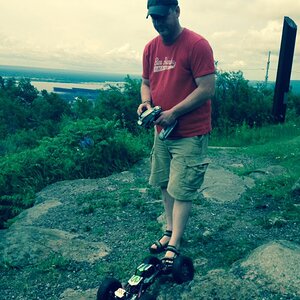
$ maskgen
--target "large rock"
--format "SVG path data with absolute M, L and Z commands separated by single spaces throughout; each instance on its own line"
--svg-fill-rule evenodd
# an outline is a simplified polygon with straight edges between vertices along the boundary
M 279 165 L 271 165 L 264 168 L 253 170 L 247 173 L 252 178 L 256 180 L 260 180 L 265 181 L 275 178 L 284 176 L 288 174 L 288 173 L 287 169 Z
M 210 270 L 206 275 L 201 277 L 196 275 L 191 285 L 190 291 L 183 293 L 180 299 L 187 300 L 192 300 L 190 299 L 199 300 L 211 300 L 215 299 L 230 300 L 236 300 L 261 299 L 259 292 L 256 285 L 252 282 L 248 281 L 246 282 L 235 276 L 229 272 L 225 270 L 221 269 Z M 165 299 L 177 299 L 169 297 Z
M 61 230 L 34 226 L 36 220 L 47 214 L 50 209 L 62 205 L 56 198 L 39 204 L 21 213 L 16 219 L 14 223 L 9 229 L 0 231 L 0 238 L 1 242 L 0 249 L 0 264 L 7 264 L 14 267 L 23 267 L 29 265 L 35 265 L 45 260 L 54 255 L 61 256 L 68 260 L 93 262 L 108 254 L 110 250 L 103 242 L 89 242 L 80 236 Z
M 221 203 L 237 201 L 245 191 L 249 188 L 254 187 L 254 180 L 248 177 L 243 178 L 217 165 L 211 164 L 208 168 L 205 177 L 201 190 L 203 197 L 209 200 Z
M 232 172 L 218 165 L 211 163 L 208 168 L 206 172 L 204 181 L 201 187 L 198 192 L 201 196 L 208 201 L 220 203 L 232 202 L 236 201 L 246 192 L 248 188 L 252 188 L 255 184 L 253 179 L 248 177 L 240 177 Z M 158 221 L 162 226 L 163 231 L 166 225 L 166 219 L 164 213 L 158 217 Z
M 48 211 L 52 208 L 62 205 L 62 203 L 57 199 L 53 199 L 46 201 L 43 203 L 36 205 L 33 207 L 24 211 L 15 218 L 15 222 L 11 225 L 11 229 L 22 226 L 32 226 L 36 220 L 43 216 L 44 215 L 46 215 Z
M 250 277 L 255 278 L 256 276 L 261 277 L 260 275 L 268 279 L 279 289 L 281 289 L 300 297 L 300 246 L 296 244 L 286 241 L 273 241 L 256 249 L 248 258 L 248 259 L 241 263 L 241 267 L 247 270 L 245 277 Z
M 97 290 L 98 289 L 90 289 L 85 291 L 79 290 L 75 290 L 70 288 L 66 290 L 60 295 L 60 300 L 93 300 L 96 298 Z
M 68 260 L 72 260 L 80 262 L 86 261 L 89 262 L 93 262 L 108 254 L 109 250 L 107 246 L 103 243 L 91 242 L 86 241 L 75 234 L 72 234 L 65 231 L 55 229 L 41 228 L 30 226 L 21 226 L 14 229 L 7 230 L 1 234 L 0 264 L 2 262 L 14 267 L 23 267 L 29 265 L 34 265 L 46 260 L 53 255 L 58 255 L 63 257 Z

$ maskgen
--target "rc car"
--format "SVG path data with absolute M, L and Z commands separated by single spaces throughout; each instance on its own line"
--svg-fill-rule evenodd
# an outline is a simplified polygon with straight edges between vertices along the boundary
M 115 278 L 106 278 L 100 285 L 97 294 L 97 300 L 111 300 L 115 299 L 132 300 L 140 299 L 141 300 L 156 300 L 156 297 L 145 291 L 159 276 L 164 275 L 172 274 L 174 281 L 180 284 L 181 283 L 192 280 L 194 276 L 194 267 L 191 259 L 182 255 L 178 255 L 174 260 L 172 269 L 166 271 L 164 265 L 161 260 L 154 256 L 150 256 L 144 259 L 143 263 L 136 268 L 135 273 L 124 286 Z
M 155 120 L 159 117 L 162 111 L 161 107 L 160 106 L 157 106 L 153 107 L 144 111 L 139 117 L 138 122 L 137 120 L 138 125 L 142 126 L 146 128 L 150 128 L 153 124 Z M 173 124 L 167 127 L 163 128 L 161 132 L 159 133 L 159 137 L 161 140 L 165 140 L 169 135 L 175 127 L 177 124 L 177 119 Z

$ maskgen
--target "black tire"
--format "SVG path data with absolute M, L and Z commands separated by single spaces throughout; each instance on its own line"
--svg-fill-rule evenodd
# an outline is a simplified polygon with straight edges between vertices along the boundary
M 122 287 L 121 283 L 116 279 L 114 278 L 106 278 L 101 284 L 99 287 L 97 294 L 97 300 L 111 300 L 115 299 L 114 294 L 114 292 L 118 289 Z
M 173 278 L 175 282 L 180 284 L 184 282 L 191 281 L 194 277 L 194 268 L 192 260 L 188 257 L 180 255 L 175 258 L 175 259 L 173 263 L 172 270 L 172 272 Z
M 148 264 L 154 265 L 156 266 L 161 264 L 161 260 L 154 256 L 150 256 L 146 257 L 143 261 L 143 263 Z
M 143 300 L 156 300 L 156 297 L 150 294 L 146 293 L 144 294 L 138 299 Z

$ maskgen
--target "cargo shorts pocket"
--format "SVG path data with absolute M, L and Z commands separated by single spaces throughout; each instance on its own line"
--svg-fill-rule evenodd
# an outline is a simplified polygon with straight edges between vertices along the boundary
M 184 180 L 186 185 L 191 189 L 196 190 L 200 188 L 204 180 L 204 176 L 208 166 L 208 162 L 204 160 L 196 159 L 186 159 L 186 170 Z

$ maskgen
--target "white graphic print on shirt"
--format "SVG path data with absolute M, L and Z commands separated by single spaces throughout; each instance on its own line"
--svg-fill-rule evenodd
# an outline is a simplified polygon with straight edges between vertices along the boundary
M 176 65 L 176 61 L 167 57 L 164 58 L 164 60 L 160 60 L 157 56 L 154 63 L 154 72 L 159 72 L 167 70 L 174 69 Z

